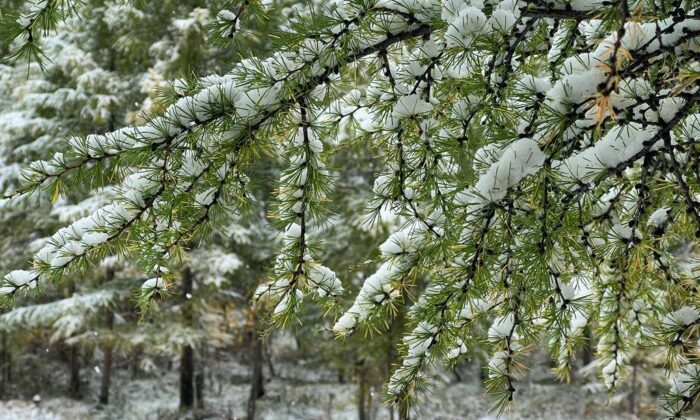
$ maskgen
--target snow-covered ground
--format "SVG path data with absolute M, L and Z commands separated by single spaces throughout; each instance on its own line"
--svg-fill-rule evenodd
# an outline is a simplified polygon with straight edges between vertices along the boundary
M 128 372 L 118 370 L 112 390 L 110 406 L 102 407 L 95 403 L 95 396 L 86 396 L 82 402 L 63 398 L 45 398 L 38 402 L 15 400 L 0 402 L 0 420 L 39 419 L 43 420 L 110 419 L 228 419 L 245 418 L 249 385 L 243 381 L 247 373 L 247 366 L 230 361 L 217 367 L 219 377 L 228 378 L 205 390 L 205 409 L 194 413 L 178 413 L 177 373 L 174 369 L 169 372 L 139 379 L 131 379 Z M 637 415 L 629 414 L 629 397 L 623 393 L 610 401 L 603 387 L 580 377 L 570 385 L 555 383 L 545 369 L 536 368 L 518 387 L 516 405 L 501 417 L 507 419 L 616 419 L 657 418 L 658 414 L 653 411 L 655 402 L 651 396 L 638 396 Z M 265 383 L 265 396 L 258 400 L 256 418 L 268 420 L 279 419 L 357 419 L 356 385 L 329 380 L 334 377 L 332 371 L 316 370 L 311 377 L 307 374 L 311 370 L 290 362 L 276 365 L 277 376 Z M 418 419 L 495 419 L 497 414 L 490 412 L 493 402 L 484 392 L 473 373 L 479 371 L 472 367 L 466 382 L 454 382 L 453 375 L 445 373 L 438 375 L 441 384 L 436 387 L 413 416 Z M 389 413 L 381 403 L 381 394 L 375 389 L 372 398 L 376 402 L 370 416 L 374 419 L 390 419 Z M 98 377 L 89 379 L 91 383 Z
M 177 409 L 176 382 L 162 383 L 144 380 L 131 383 L 126 393 L 130 400 L 122 400 L 105 409 L 89 402 L 79 402 L 63 398 L 46 400 L 37 405 L 30 401 L 13 400 L 0 403 L 0 420 L 23 419 L 59 420 L 92 419 L 150 419 L 195 418 L 195 415 L 179 415 Z M 358 419 L 354 397 L 355 386 L 335 383 L 305 384 L 291 384 L 285 381 L 273 380 L 267 384 L 266 395 L 258 401 L 258 418 L 267 420 L 278 419 Z M 619 404 L 606 405 L 605 393 L 591 392 L 579 386 L 549 385 L 532 384 L 524 388 L 513 411 L 505 413 L 503 419 L 633 419 L 639 417 L 620 411 L 626 409 Z M 434 390 L 432 395 L 415 416 L 420 419 L 496 419 L 496 415 L 490 412 L 492 402 L 477 386 L 466 384 L 454 384 Z M 245 417 L 245 407 L 248 390 L 246 384 L 225 387 L 221 396 L 207 398 L 208 409 L 201 412 L 196 418 L 229 419 Z M 375 419 L 388 419 L 389 415 L 386 409 L 378 407 L 373 414 Z M 648 412 L 640 418 L 654 418 L 654 413 Z
M 84 399 L 80 401 L 55 396 L 64 395 L 68 379 L 65 364 L 56 358 L 46 358 L 46 364 L 34 367 L 42 370 L 46 383 L 35 389 L 46 389 L 48 394 L 37 396 L 38 402 L 31 401 L 33 388 L 13 389 L 14 395 L 22 395 L 24 399 L 0 401 L 0 420 L 159 419 L 241 419 L 246 417 L 246 408 L 250 389 L 249 380 L 251 371 L 245 352 L 231 351 L 209 352 L 205 365 L 204 409 L 184 414 L 178 410 L 178 361 L 142 356 L 142 367 L 151 367 L 134 376 L 125 359 L 115 365 L 110 392 L 110 405 L 102 406 L 96 403 L 101 375 L 97 366 L 83 366 L 82 373 Z M 597 375 L 598 369 L 594 364 L 574 370 L 571 384 L 560 384 L 549 369 L 547 353 L 536 350 L 528 361 L 529 372 L 518 382 L 514 407 L 502 415 L 502 419 L 584 419 L 588 420 L 657 419 L 658 392 L 666 387 L 666 379 L 661 369 L 638 376 L 634 400 L 630 398 L 630 387 L 623 388 L 611 399 Z M 270 349 L 269 359 L 264 365 L 265 395 L 257 401 L 256 418 L 264 420 L 293 419 L 353 420 L 358 418 L 357 405 L 357 388 L 350 377 L 343 383 L 339 378 L 339 373 L 318 360 L 303 357 L 304 351 L 296 347 L 291 335 L 280 332 L 275 337 L 275 346 Z M 430 373 L 436 384 L 412 418 L 450 420 L 455 419 L 497 419 L 497 413 L 491 412 L 494 400 L 486 394 L 480 382 L 481 373 L 479 364 L 464 362 L 453 372 L 436 368 Z M 381 388 L 370 388 L 372 407 L 369 414 L 370 420 L 392 419 L 384 403 Z M 700 419 L 696 412 L 688 418 Z M 631 415 L 631 406 L 634 401 L 635 413 Z

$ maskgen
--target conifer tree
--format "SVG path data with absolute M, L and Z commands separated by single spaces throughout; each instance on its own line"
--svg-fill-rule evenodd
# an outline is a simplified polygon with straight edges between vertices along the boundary
M 242 53 L 266 49 L 268 41 L 258 36 L 267 24 L 276 25 L 278 18 L 261 21 L 256 30 L 249 29 L 230 49 L 215 48 L 204 41 L 209 31 L 216 31 L 221 22 L 215 14 L 231 4 L 223 1 L 205 5 L 198 1 L 172 2 L 165 4 L 124 4 L 120 2 L 95 0 L 62 4 L 71 7 L 54 9 L 56 24 L 42 29 L 30 28 L 32 40 L 16 32 L 16 42 L 4 43 L 0 98 L 3 108 L 0 118 L 0 144 L 3 160 L 1 181 L 3 190 L 14 189 L 21 180 L 20 167 L 36 159 L 52 155 L 60 146 L 57 138 L 112 130 L 121 125 L 141 121 L 141 112 L 149 112 L 160 92 L 186 84 L 185 78 L 170 85 L 163 78 L 190 77 L 193 71 L 222 71 L 238 60 L 243 44 L 249 48 Z M 40 328 L 50 331 L 56 319 L 74 320 L 68 333 L 54 333 L 51 342 L 71 342 L 70 362 L 73 373 L 72 387 L 77 395 L 80 384 L 78 358 L 79 347 L 98 345 L 104 349 L 103 380 L 100 401 L 108 402 L 111 356 L 115 343 L 121 351 L 128 352 L 141 347 L 132 340 L 138 319 L 130 309 L 116 315 L 127 325 L 119 325 L 113 332 L 114 310 L 125 307 L 133 284 L 124 288 L 115 298 L 112 282 L 100 282 L 103 269 L 91 269 L 80 277 L 89 277 L 92 281 L 67 282 L 78 295 L 38 306 L 22 306 L 2 316 L 8 321 L 2 328 L 4 337 L 17 334 L 21 324 L 30 331 Z M 38 195 L 29 203 L 19 206 L 5 206 L 1 208 L 3 234 L 1 267 L 7 271 L 44 244 L 48 236 L 62 223 L 73 222 L 113 199 L 114 189 L 103 181 L 94 188 L 87 188 L 59 197 L 59 187 L 47 195 Z M 175 353 L 175 347 L 201 340 L 213 329 L 199 330 L 200 324 L 187 329 L 171 328 L 174 338 L 161 337 L 161 345 Z M 3 29 L 27 18 L 39 25 L 36 13 L 48 13 L 57 2 L 48 2 L 46 11 L 26 2 L 16 11 L 3 9 Z M 221 287 L 222 276 L 228 272 L 216 258 L 210 258 L 207 276 L 216 277 L 216 286 Z M 118 269 L 120 279 L 142 277 L 130 265 L 116 264 L 110 259 L 108 270 Z M 83 297 L 101 296 L 105 293 L 114 299 L 104 299 L 105 305 L 82 305 Z M 230 269 L 244 264 L 234 254 L 220 254 Z M 65 297 L 49 288 L 42 300 Z M 95 318 L 102 320 L 104 309 L 108 332 L 101 329 Z M 11 349 L 4 344 L 3 351 L 7 351 L 7 369 L 11 367 Z M 284 2 L 270 4 L 271 11 L 284 7 Z M 145 36 L 140 29 L 144 24 L 153 30 Z M 39 54 L 15 53 L 25 47 Z M 22 299 L 19 304 L 31 304 L 31 299 Z M 199 296 L 202 300 L 212 298 L 210 290 L 208 295 Z M 173 18 L 162 20 L 162 13 Z M 37 43 L 27 47 L 23 42 Z M 87 328 L 92 334 L 82 334 Z
M 6 297 L 80 271 L 92 260 L 131 249 L 151 278 L 141 286 L 141 305 L 146 306 L 170 285 L 190 239 L 245 213 L 252 203 L 249 172 L 274 153 L 287 163 L 276 182 L 276 208 L 271 215 L 283 238 L 267 283 L 257 289 L 255 299 L 268 302 L 272 322 L 289 324 L 310 297 L 332 307 L 347 287 L 322 258 L 336 202 L 332 201 L 335 179 L 327 159 L 349 136 L 376 149 L 380 164 L 365 216 L 370 225 L 387 206 L 404 220 L 379 248 L 382 262 L 332 329 L 340 336 L 379 330 L 405 305 L 409 329 L 400 348 L 403 358 L 386 387 L 393 401 L 412 401 L 428 386 L 427 365 L 452 362 L 474 345 L 490 351 L 486 385 L 498 398 L 496 408 L 502 410 L 515 398 L 525 356 L 537 343 L 549 347 L 561 378 L 568 377 L 573 355 L 587 327 L 593 328 L 602 381 L 612 392 L 626 379 L 630 354 L 638 346 L 650 346 L 662 354 L 672 380 L 662 406 L 669 417 L 681 417 L 700 396 L 700 369 L 697 356 L 700 316 L 694 260 L 685 261 L 680 249 L 700 236 L 700 212 L 697 138 L 700 132 L 698 69 L 700 14 L 698 1 L 430 0 L 350 0 L 301 18 L 280 35 L 279 49 L 268 57 L 245 59 L 225 75 L 195 78 L 165 94 L 142 125 L 70 139 L 61 153 L 28 166 L 22 171 L 23 183 L 5 193 L 6 206 L 16 205 L 44 191 L 73 191 L 109 179 L 117 186 L 115 200 L 60 231 L 34 256 L 31 268 L 8 273 L 0 290 Z M 5 40 L 17 43 L 9 54 L 41 60 L 33 41 L 34 27 L 49 31 L 61 12 L 50 10 L 46 19 L 27 20 L 23 11 Z M 237 13 L 217 15 L 236 29 Z M 418 296 L 409 306 L 407 294 Z

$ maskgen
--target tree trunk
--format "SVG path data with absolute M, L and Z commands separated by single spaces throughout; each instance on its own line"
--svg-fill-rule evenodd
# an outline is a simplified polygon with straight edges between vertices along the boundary
M 359 420 L 369 420 L 367 405 L 368 394 L 366 372 L 362 365 L 362 362 L 357 363 L 358 369 L 358 381 L 357 402 L 358 416 Z
M 194 403 L 194 349 L 188 345 L 183 347 L 180 359 L 180 408 L 185 409 L 193 407 Z M 192 325 L 193 321 L 193 312 L 191 302 L 190 303 L 193 284 L 192 272 L 188 266 L 183 272 L 182 281 L 183 320 L 185 325 Z
M 131 376 L 132 380 L 134 380 L 138 378 L 139 374 L 139 359 L 140 349 L 136 348 L 132 350 L 131 357 L 130 365 L 131 369 Z
M 74 346 L 70 346 L 69 353 L 69 362 L 71 375 L 70 380 L 70 396 L 75 399 L 81 399 L 80 378 L 80 370 L 79 351 L 77 345 L 72 345 Z
M 326 412 L 326 419 L 331 420 L 332 420 L 333 403 L 334 403 L 335 394 L 331 393 L 329 395 L 329 400 Z
M 69 393 L 70 397 L 77 399 L 81 399 L 80 380 L 80 371 L 79 350 L 77 345 L 71 345 L 68 350 L 69 367 L 70 373 Z M 69 281 L 64 290 L 64 296 L 67 298 L 72 296 L 75 292 L 75 281 Z
M 592 335 L 590 327 L 586 327 L 584 332 L 586 339 L 583 344 L 582 355 L 582 362 L 584 366 L 585 366 L 591 363 L 593 359 L 592 342 Z
M 269 376 L 271 377 L 275 377 L 276 375 L 271 352 L 270 353 L 270 348 L 272 344 L 271 341 L 272 337 L 273 336 L 269 335 L 266 339 L 267 341 L 267 345 L 264 345 L 263 348 L 268 367 L 269 371 Z
M 109 403 L 109 393 L 111 377 L 113 350 L 112 336 L 111 336 L 114 320 L 114 314 L 112 308 L 107 308 L 106 320 L 105 325 L 109 335 L 108 339 L 104 342 L 103 349 L 103 364 L 99 402 L 105 405 Z M 110 268 L 107 270 L 104 282 L 107 283 L 114 279 L 114 270 Z
M 13 356 L 12 351 L 9 346 L 9 341 L 8 344 L 6 355 L 5 376 L 8 384 L 12 382 L 13 378 L 13 367 L 12 358 Z
M 633 416 L 636 412 L 637 401 L 636 398 L 638 392 L 637 369 L 637 364 L 635 363 L 632 369 L 632 375 L 631 384 L 632 388 L 630 392 L 630 402 L 629 411 Z
M 264 395 L 264 378 L 263 369 L 264 357 L 262 336 L 258 331 L 257 317 L 253 315 L 254 318 L 253 323 L 251 350 L 252 372 L 250 392 L 247 409 L 247 415 L 250 420 L 254 419 L 256 408 L 256 400 Z
M 109 398 L 109 393 L 111 377 L 113 348 L 112 339 L 111 337 L 104 343 L 103 352 L 104 356 L 101 386 L 99 400 L 100 404 L 108 404 Z M 114 318 L 112 310 L 108 308 L 108 314 L 106 320 L 106 327 L 111 333 L 113 326 L 113 322 Z
M 196 404 L 197 409 L 205 409 L 204 398 L 204 376 L 203 372 L 198 372 L 195 376 L 195 382 Z
M 4 395 L 6 391 L 6 386 L 9 385 L 11 378 L 11 354 L 8 341 L 8 333 L 3 331 L 2 334 L 2 341 L 0 353 L 0 363 L 3 363 L 0 367 L 0 395 Z
M 191 408 L 194 404 L 194 356 L 194 352 L 192 346 L 185 346 L 182 350 L 180 364 L 180 408 Z

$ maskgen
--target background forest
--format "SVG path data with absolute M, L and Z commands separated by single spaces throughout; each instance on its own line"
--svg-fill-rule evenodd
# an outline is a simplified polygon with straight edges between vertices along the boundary
M 489 347 L 459 342 L 451 364 L 434 364 L 426 369 L 435 384 L 414 408 L 392 405 L 385 386 L 401 362 L 402 340 L 414 325 L 407 321 L 409 307 L 419 299 L 409 288 L 401 291 L 405 305 L 397 305 L 378 332 L 371 329 L 338 339 L 333 330 L 343 311 L 312 304 L 297 317 L 269 322 L 269 313 L 280 313 L 278 304 L 254 301 L 255 295 L 279 268 L 278 249 L 289 242 L 289 230 L 279 234 L 283 210 L 275 200 L 288 164 L 282 139 L 261 153 L 260 162 L 241 176 L 249 208 L 229 219 L 225 210 L 218 210 L 218 224 L 190 235 L 178 264 L 152 270 L 169 274 L 172 281 L 165 290 L 162 279 L 143 269 L 137 249 L 125 245 L 118 254 L 86 262 L 81 272 L 66 273 L 60 282 L 46 283 L 39 293 L 17 293 L 0 308 L 0 419 L 130 419 L 219 418 L 304 419 L 495 418 L 500 412 L 500 397 L 487 394 L 482 381 L 489 379 Z M 109 133 L 126 126 L 146 124 L 176 99 L 190 95 L 195 87 L 226 74 L 247 57 L 267 57 L 287 41 L 285 31 L 297 30 L 294 21 L 313 18 L 318 10 L 340 7 L 332 0 L 293 1 L 167 0 L 151 1 L 84 0 L 41 36 L 41 51 L 21 49 L 21 39 L 0 44 L 0 191 L 11 191 L 23 182 L 22 168 L 65 149 L 67 138 Z M 406 224 L 407 215 L 381 203 L 373 214 L 367 214 L 383 184 L 374 180 L 377 174 L 396 170 L 377 147 L 367 147 L 365 134 L 357 134 L 356 126 L 367 128 L 370 115 L 358 105 L 353 122 L 339 127 L 336 138 L 322 140 L 336 146 L 323 172 L 335 178 L 324 199 L 333 205 L 317 255 L 343 279 L 344 293 L 336 293 L 333 284 L 325 293 L 343 308 L 351 307 L 366 278 L 381 270 L 388 251 L 386 237 Z M 521 361 L 524 369 L 514 404 L 501 413 L 504 418 L 657 418 L 659 398 L 669 389 L 665 367 L 642 345 L 628 351 L 626 380 L 612 395 L 600 377 L 602 362 L 594 358 L 598 341 L 584 321 L 567 376 L 544 348 L 535 346 Z M 0 204 L 0 273 L 11 273 L 40 251 L 56 231 L 115 201 L 121 191 L 106 179 L 96 183 L 93 174 L 75 182 L 90 188 L 67 189 L 58 182 L 23 205 Z M 384 70 L 360 62 L 342 82 L 366 91 L 370 74 Z M 676 241 L 674 252 L 692 273 L 697 262 L 693 241 Z M 34 2 L 0 0 L 1 20 L 22 7 Z M 409 283 L 420 291 L 428 288 L 430 273 L 412 272 Z M 464 136 L 479 145 L 486 127 L 464 125 Z M 475 147 L 460 157 L 480 166 Z M 686 416 L 698 416 L 697 407 Z

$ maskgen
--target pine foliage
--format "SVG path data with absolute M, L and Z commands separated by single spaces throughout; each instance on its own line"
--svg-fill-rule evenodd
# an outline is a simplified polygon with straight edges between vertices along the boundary
M 57 232 L 36 254 L 29 269 L 13 271 L 3 278 L 0 290 L 7 297 L 78 272 L 106 255 L 130 253 L 151 276 L 139 290 L 144 307 L 169 287 L 191 240 L 243 215 L 256 204 L 250 173 L 272 155 L 285 163 L 275 182 L 275 209 L 270 215 L 280 231 L 281 244 L 267 282 L 256 290 L 255 300 L 269 302 L 271 321 L 284 325 L 297 316 L 304 300 L 315 299 L 330 308 L 337 307 L 346 279 L 323 263 L 324 245 L 337 208 L 333 196 L 336 178 L 328 158 L 347 141 L 363 142 L 380 160 L 364 222 L 372 225 L 389 208 L 404 221 L 379 248 L 379 270 L 366 278 L 351 307 L 337 318 L 333 330 L 338 336 L 383 332 L 389 319 L 407 304 L 409 329 L 401 347 L 403 358 L 386 387 L 391 400 L 411 402 L 429 385 L 425 373 L 431 363 L 451 363 L 475 345 L 490 349 L 486 386 L 498 397 L 496 409 L 503 410 L 515 397 L 526 354 L 537 345 L 548 346 L 560 377 L 567 378 L 585 330 L 593 329 L 602 380 L 612 392 L 625 380 L 630 355 L 637 347 L 651 348 L 673 377 L 663 407 L 669 417 L 681 417 L 700 396 L 698 345 L 700 314 L 695 255 L 687 250 L 700 235 L 699 94 L 700 6 L 697 1 L 429 0 L 350 0 L 298 18 L 278 38 L 278 50 L 266 58 L 246 58 L 226 74 L 181 80 L 169 86 L 143 124 L 70 139 L 65 148 L 48 159 L 34 162 L 22 171 L 22 185 L 5 193 L 3 206 L 11 206 L 45 193 L 58 196 L 73 188 L 98 187 L 106 180 L 117 189 L 113 201 Z M 66 10 L 25 23 L 30 11 L 21 10 L 2 38 L 13 45 L 9 58 L 42 56 L 31 40 L 34 26 L 49 31 Z M 249 7 L 220 12 L 210 31 L 217 38 L 236 38 L 241 14 L 261 12 L 265 6 L 252 0 Z

